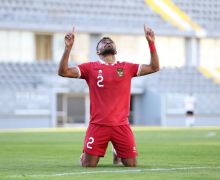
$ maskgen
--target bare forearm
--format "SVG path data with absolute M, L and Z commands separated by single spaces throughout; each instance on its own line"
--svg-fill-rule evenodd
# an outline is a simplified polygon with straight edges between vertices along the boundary
M 68 61 L 71 49 L 71 47 L 69 48 L 70 47 L 65 47 L 65 49 L 62 57 L 60 63 L 59 67 L 58 74 L 63 77 L 74 78 L 78 78 L 79 76 L 79 72 L 77 68 L 78 67 L 69 67 L 68 65 Z
M 63 75 L 64 73 L 68 71 L 68 61 L 71 49 L 72 48 L 69 48 L 65 47 L 65 49 L 59 65 L 58 75 L 59 73 L 59 75 Z
M 147 40 L 149 46 L 151 57 L 150 64 L 143 64 L 141 67 L 140 76 L 145 75 L 153 73 L 159 71 L 160 67 L 159 64 L 159 60 L 155 45 L 155 39 L 154 32 L 149 28 L 145 25 L 144 26 L 145 36 Z
M 142 64 L 141 69 L 140 75 L 142 76 L 145 75 L 150 74 L 156 72 L 160 70 L 159 62 L 159 58 L 155 47 L 154 42 L 150 42 L 152 43 L 149 43 L 150 54 L 151 54 L 150 64 Z
M 155 46 L 154 42 L 150 42 L 152 43 L 149 43 L 150 53 L 151 57 L 150 64 L 152 68 L 155 72 L 158 71 L 159 71 L 160 67 L 159 63 L 159 59 Z
M 71 50 L 74 43 L 75 34 L 74 27 L 73 28 L 72 32 L 67 33 L 65 36 L 65 49 L 59 65 L 59 67 L 58 74 L 63 77 L 76 78 L 77 78 L 81 75 L 80 74 L 77 67 L 68 67 L 68 61 L 70 53 Z

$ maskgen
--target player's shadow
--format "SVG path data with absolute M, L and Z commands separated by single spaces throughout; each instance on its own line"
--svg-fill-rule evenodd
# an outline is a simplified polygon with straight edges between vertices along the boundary
M 109 168 L 117 168 L 115 169 L 119 168 L 123 168 L 121 169 L 126 168 L 130 168 L 128 169 L 133 168 L 151 168 L 151 166 L 149 165 L 138 165 L 135 167 L 126 167 L 122 164 L 117 165 L 111 164 L 105 164 L 99 163 L 96 168 L 102 169 Z M 83 168 L 80 164 L 79 162 L 76 162 L 73 166 L 77 168 L 82 167 Z
M 116 169 L 120 168 L 124 169 L 125 168 L 133 169 L 138 168 L 150 168 L 150 166 L 144 165 L 138 165 L 135 167 L 125 167 L 124 165 L 120 164 L 120 165 L 106 164 L 98 164 L 97 168 L 101 168 L 99 169 L 104 168 L 102 169 L 109 168 L 116 168 Z
M 100 164 L 96 167 L 99 168 L 119 168 L 119 167 L 123 168 L 124 166 L 123 165 L 119 165 L 107 164 Z

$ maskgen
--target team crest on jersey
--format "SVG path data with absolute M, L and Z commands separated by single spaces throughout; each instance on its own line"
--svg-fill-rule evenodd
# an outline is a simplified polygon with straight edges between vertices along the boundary
M 100 68 L 98 71 L 99 74 L 102 74 L 102 70 Z
M 119 77 L 125 76 L 124 75 L 124 73 L 123 68 L 117 68 L 117 73 Z

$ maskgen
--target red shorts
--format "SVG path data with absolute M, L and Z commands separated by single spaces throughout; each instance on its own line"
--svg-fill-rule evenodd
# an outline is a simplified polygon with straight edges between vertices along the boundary
M 86 132 L 86 135 L 84 141 L 84 146 L 83 150 L 88 154 L 97 156 L 104 157 L 108 144 L 109 141 L 111 141 L 116 151 L 118 157 L 125 158 L 133 158 L 137 155 L 135 142 L 134 138 L 130 125 L 112 126 L 104 126 L 96 124 L 90 124 Z

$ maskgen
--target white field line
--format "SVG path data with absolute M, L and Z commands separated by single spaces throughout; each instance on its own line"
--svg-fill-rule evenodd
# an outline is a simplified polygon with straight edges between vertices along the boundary
M 80 175 L 97 174 L 115 173 L 128 173 L 145 172 L 154 172 L 171 171 L 188 170 L 205 169 L 220 169 L 220 166 L 216 167 L 188 167 L 170 168 L 157 168 L 135 169 L 117 170 L 98 170 L 90 171 L 72 172 L 63 173 L 49 174 L 35 174 L 17 175 L 13 175 L 5 177 L 7 178 L 15 178 L 30 177 L 34 178 L 35 177 L 52 177 L 67 176 Z

